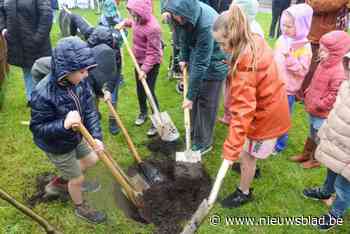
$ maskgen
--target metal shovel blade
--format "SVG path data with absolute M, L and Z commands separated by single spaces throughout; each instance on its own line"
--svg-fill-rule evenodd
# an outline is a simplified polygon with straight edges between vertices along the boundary
M 196 211 L 193 215 L 191 219 L 188 223 L 184 228 L 181 234 L 193 234 L 198 228 L 202 222 L 208 214 L 210 210 L 210 208 L 208 204 L 208 200 L 206 199 L 204 199 Z
M 150 164 L 145 162 L 142 162 L 138 164 L 141 171 L 145 178 L 151 185 L 160 183 L 164 181 L 165 179 L 164 175 L 161 174 L 159 170 Z
M 153 113 L 150 117 L 153 124 L 157 129 L 158 131 L 158 133 L 163 141 L 169 142 L 176 141 L 179 137 L 180 135 L 176 127 L 172 121 L 168 113 L 166 112 L 161 112 L 160 115 L 160 121 L 162 122 L 159 122 L 159 117 L 154 114 Z
M 176 152 L 176 160 L 177 162 L 182 161 L 180 162 L 196 163 L 201 161 L 201 156 L 200 151 L 197 151 L 187 150 L 183 152 Z
M 140 174 L 136 173 L 136 174 L 129 177 L 129 179 L 131 183 L 135 189 L 137 191 L 141 193 L 146 190 L 150 188 L 150 186 L 146 181 Z

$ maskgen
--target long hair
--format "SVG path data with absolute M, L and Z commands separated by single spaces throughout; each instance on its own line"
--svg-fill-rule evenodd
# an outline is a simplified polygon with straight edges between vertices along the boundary
M 233 3 L 232 2 L 229 9 L 221 14 L 220 15 L 215 22 L 213 26 L 213 32 L 220 32 L 224 39 L 228 41 L 228 45 L 232 51 L 231 56 L 231 60 L 232 70 L 231 68 L 232 77 L 234 77 L 239 59 L 240 54 L 246 51 L 251 52 L 251 62 L 250 66 L 253 71 L 255 71 L 257 66 L 257 50 L 249 24 L 248 20 L 245 14 L 239 6 Z

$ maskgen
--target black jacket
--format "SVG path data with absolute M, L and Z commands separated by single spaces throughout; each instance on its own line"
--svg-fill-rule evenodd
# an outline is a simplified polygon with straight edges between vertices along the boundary
M 50 0 L 0 0 L 0 30 L 7 28 L 7 33 L 6 37 L 8 45 L 8 63 L 14 65 L 26 68 L 31 68 L 35 60 L 41 57 L 51 55 L 50 33 L 52 22 L 52 12 Z
M 75 37 L 69 37 L 59 41 L 53 53 L 51 64 L 52 69 L 52 73 L 40 82 L 33 91 L 31 104 L 32 108 L 30 128 L 33 134 L 34 141 L 38 147 L 47 152 L 58 154 L 68 153 L 74 149 L 80 142 L 82 138 L 80 134 L 70 129 L 68 130 L 64 128 L 64 121 L 69 111 L 77 110 L 81 115 L 83 123 L 93 137 L 102 140 L 102 134 L 91 88 L 88 82 L 85 79 L 76 85 L 67 84 L 63 85 L 58 82 L 71 72 L 92 66 L 95 62 L 91 50 L 86 43 Z

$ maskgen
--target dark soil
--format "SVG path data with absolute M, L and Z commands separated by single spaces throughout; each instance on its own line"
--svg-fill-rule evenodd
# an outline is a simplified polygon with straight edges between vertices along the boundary
M 34 195 L 30 196 L 26 193 L 24 195 L 24 199 L 26 202 L 30 207 L 34 207 L 36 204 L 49 202 L 57 200 L 60 201 L 64 202 L 69 200 L 69 194 L 63 194 L 52 196 L 54 195 L 48 195 L 45 191 L 45 187 L 52 179 L 55 175 L 54 174 L 49 172 L 46 172 L 36 177 L 36 192 Z
M 147 147 L 150 151 L 158 153 L 158 152 L 168 156 L 172 155 L 176 153 L 176 151 L 182 151 L 181 149 L 183 145 L 183 143 L 181 140 L 177 140 L 172 142 L 168 142 L 164 141 L 158 136 L 158 137 L 151 138 L 150 141 L 146 142 L 146 145 Z
M 208 197 L 211 187 L 211 183 L 209 175 L 204 170 L 202 166 L 198 164 L 193 168 L 196 173 L 190 173 L 196 176 L 186 177 L 188 171 L 185 170 L 185 176 L 180 176 L 183 174 L 178 174 L 181 171 L 177 170 L 177 175 L 175 177 L 175 161 L 171 160 L 163 160 L 159 161 L 155 160 L 150 160 L 146 162 L 160 169 L 161 173 L 167 178 L 164 182 L 151 186 L 151 188 L 144 192 L 144 208 L 141 212 L 146 219 L 149 220 L 157 226 L 155 233 L 158 234 L 174 234 L 182 232 L 182 227 L 190 218 L 204 198 Z M 129 172 L 138 169 L 134 166 L 129 169 Z

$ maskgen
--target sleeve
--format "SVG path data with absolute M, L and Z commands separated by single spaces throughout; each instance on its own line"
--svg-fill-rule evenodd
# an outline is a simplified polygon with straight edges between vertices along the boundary
M 4 7 L 4 1 L 6 0 L 0 0 L 0 32 L 7 27 L 6 24 L 6 15 Z
M 304 78 L 306 75 L 308 73 L 312 58 L 312 51 L 305 48 L 303 54 L 297 58 L 292 56 L 291 55 L 286 58 L 286 67 L 288 71 L 295 75 L 295 76 Z
M 313 9 L 315 13 L 325 13 L 338 11 L 340 9 L 348 3 L 348 0 L 306 0 L 306 3 L 310 5 Z
M 84 111 L 84 124 L 93 137 L 102 141 L 103 140 L 101 128 L 97 110 L 91 87 L 90 87 L 89 83 L 84 81 L 85 84 L 84 89 L 84 100 L 86 104 Z
M 38 17 L 37 15 L 38 21 L 37 28 L 33 38 L 38 44 L 43 43 L 46 39 L 50 37 L 50 32 L 51 30 L 53 13 L 52 12 L 50 0 L 37 0 L 37 5 Z
M 162 55 L 161 44 L 161 34 L 160 30 L 157 29 L 152 32 L 148 35 L 147 41 L 146 56 L 141 68 L 146 74 L 150 71 L 155 64 L 155 61 L 159 61 L 159 59 Z
M 189 44 L 189 38 L 187 34 L 184 29 L 182 29 L 175 25 L 174 27 L 175 33 L 179 34 L 180 53 L 179 61 L 189 62 L 189 57 L 190 51 Z
M 117 75 L 116 56 L 115 51 L 111 49 L 111 50 L 106 51 L 104 54 L 105 59 L 104 60 L 106 64 L 104 64 L 105 70 L 107 72 L 106 77 L 107 75 L 107 79 L 102 89 L 111 92 L 112 94 L 114 90 L 117 82 Z
M 345 77 L 344 76 L 340 76 L 338 77 L 334 77 L 330 79 L 328 86 L 327 95 L 321 98 L 320 102 L 319 107 L 321 110 L 330 111 L 333 107 L 334 102 L 336 101 L 336 96 L 337 98 L 338 91 Z
M 224 142 L 223 147 L 223 155 L 225 159 L 232 161 L 238 160 L 244 144 L 247 134 L 249 128 L 253 120 L 255 115 L 257 102 L 256 99 L 256 86 L 248 83 L 246 80 L 250 79 L 251 80 L 256 78 L 253 77 L 253 73 L 248 73 L 246 77 L 242 77 L 242 79 L 236 79 L 232 82 L 236 82 L 235 87 L 230 89 L 230 95 L 232 99 L 232 105 L 230 109 L 232 116 L 229 126 L 229 132 L 227 137 Z
M 33 133 L 36 137 L 40 138 L 49 139 L 66 138 L 68 139 L 74 137 L 76 133 L 73 130 L 69 129 L 68 130 L 64 128 L 64 118 L 58 118 L 50 102 L 41 97 L 35 90 L 32 95 L 31 110 L 31 119 L 30 128 Z
M 195 48 L 191 53 L 195 53 L 191 58 L 190 64 L 189 83 L 189 88 L 187 96 L 188 100 L 193 100 L 198 95 L 203 77 L 205 77 L 208 68 L 210 64 L 211 59 L 213 52 L 214 44 L 214 40 L 211 34 L 210 28 L 203 31 L 198 35 L 196 43 Z

